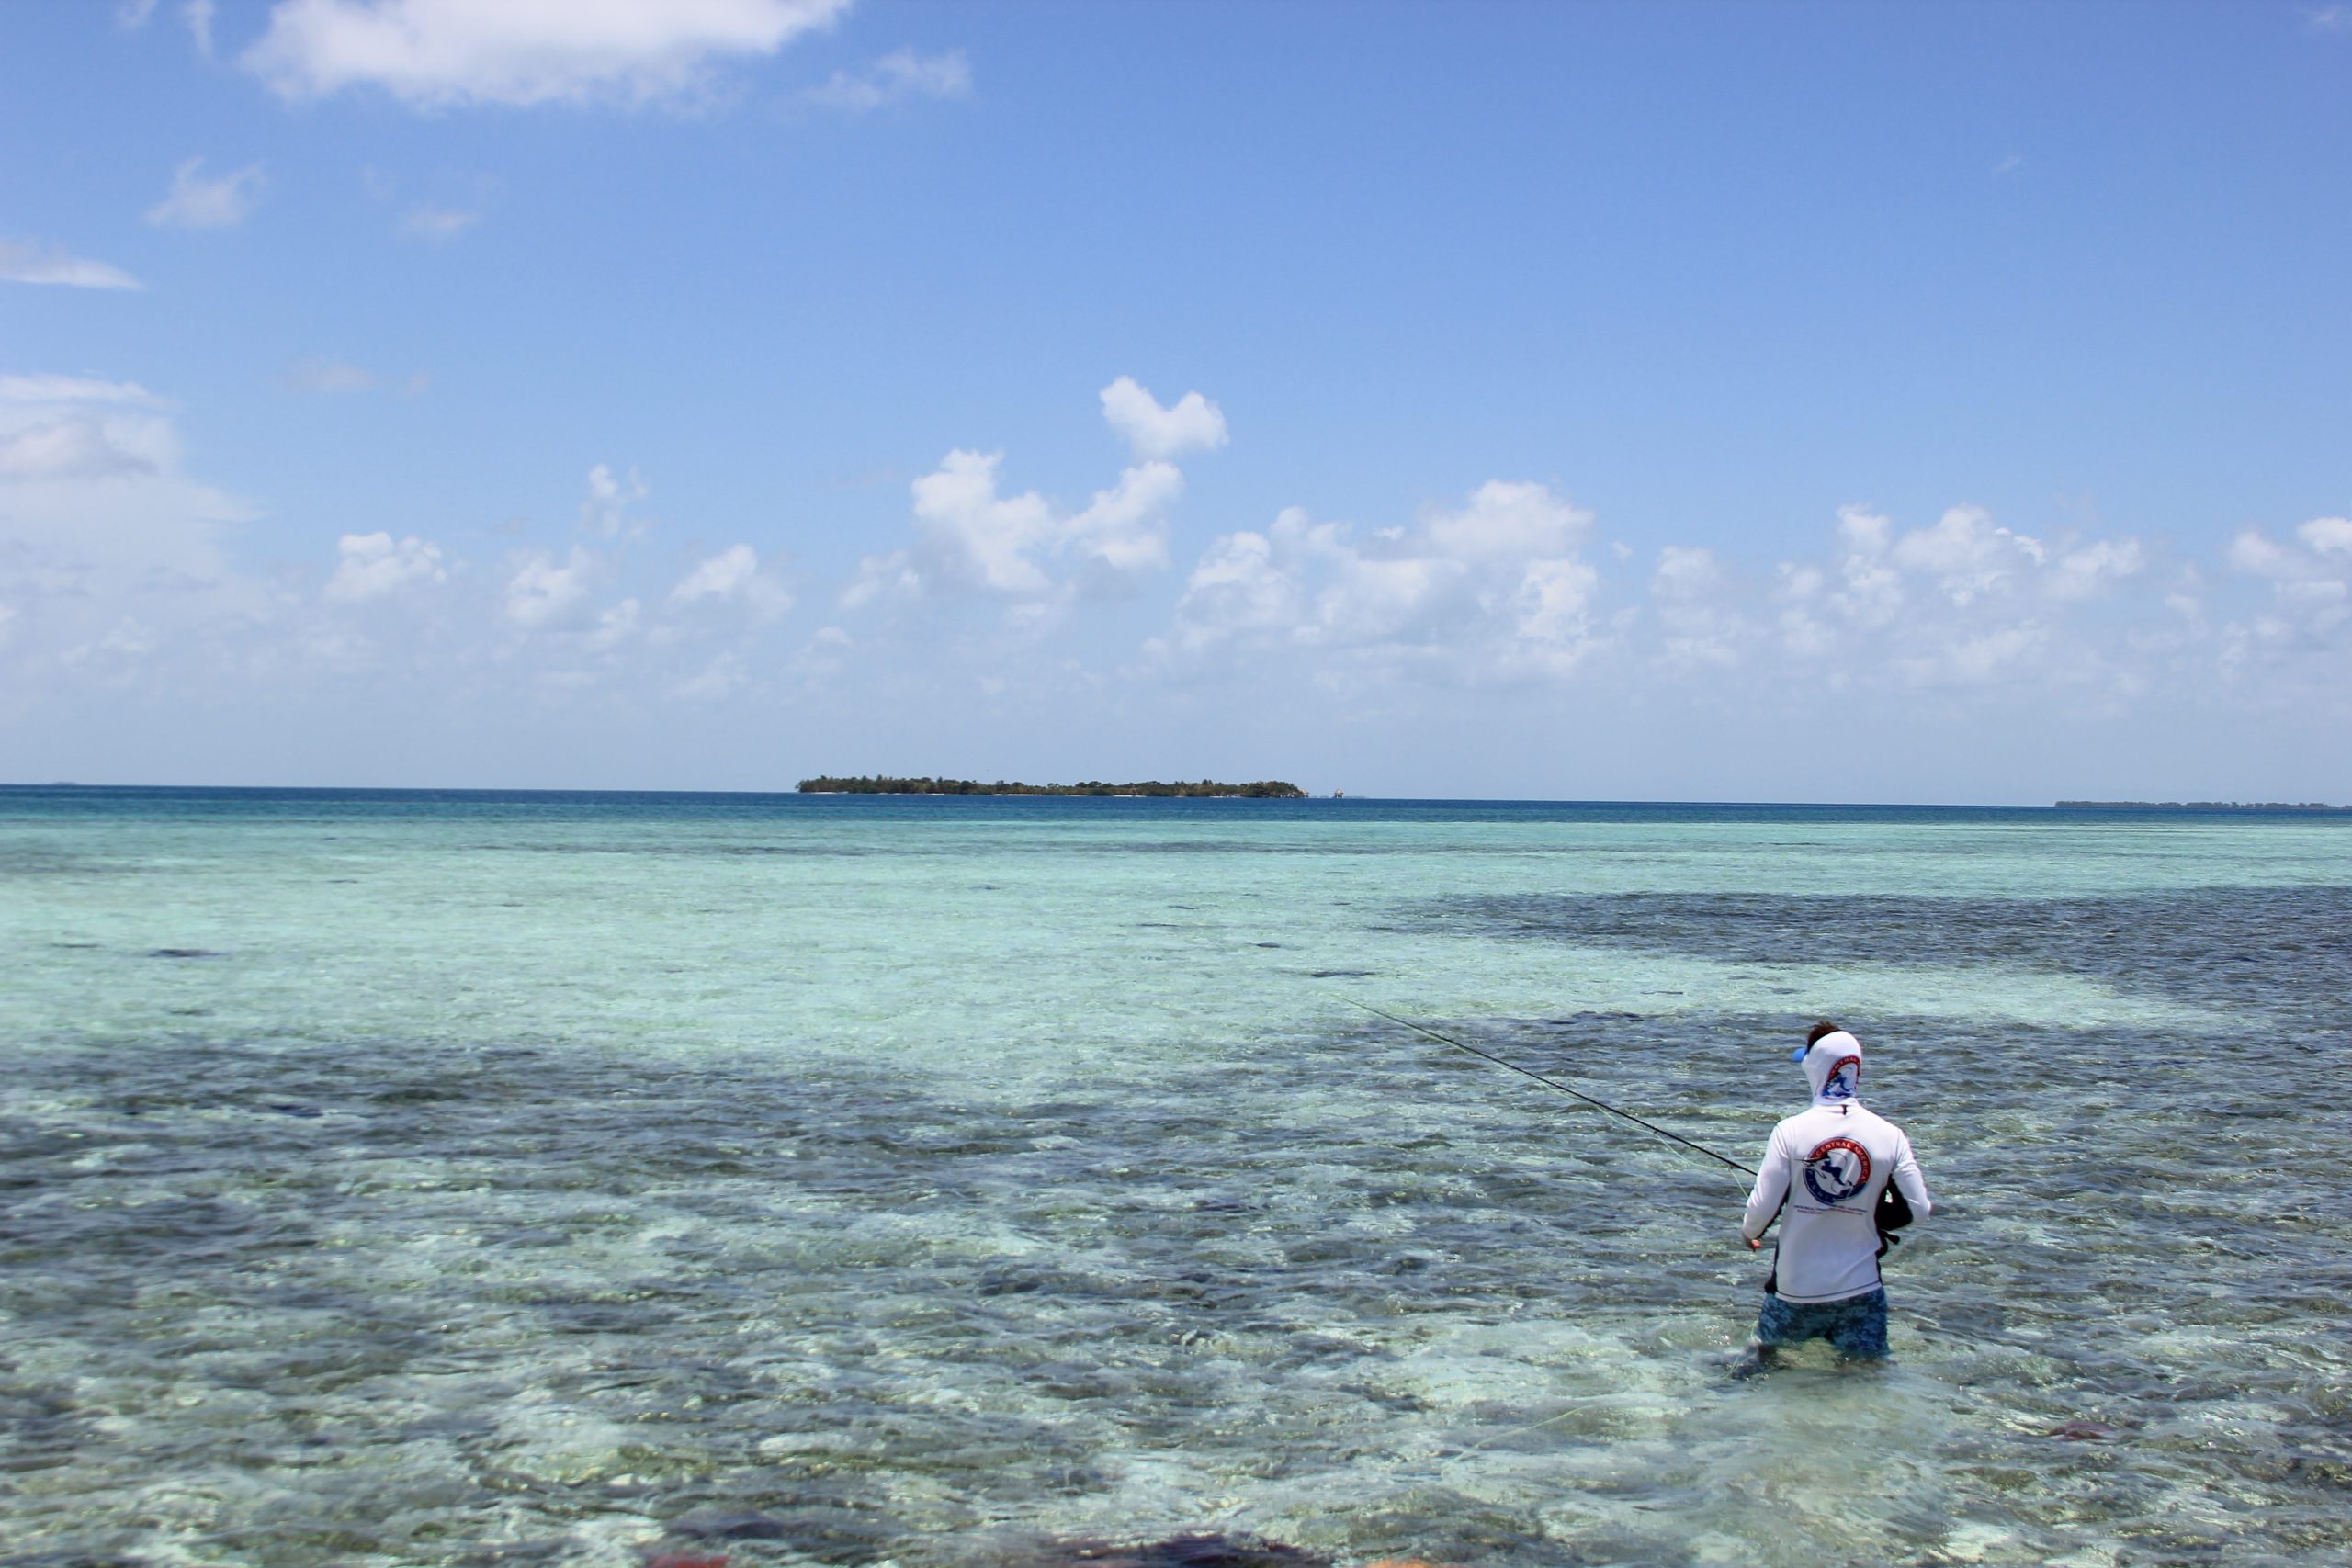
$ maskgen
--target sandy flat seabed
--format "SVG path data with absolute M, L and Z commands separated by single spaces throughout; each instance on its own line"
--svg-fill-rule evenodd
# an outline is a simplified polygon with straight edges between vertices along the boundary
M 2337 1564 L 2352 1541 L 2352 1123 L 2339 1101 L 2352 1026 L 2352 823 L 2306 816 L 894 797 L 411 796 L 0 790 L 0 933 L 12 964 L 0 1109 L 0 1564 L 626 1564 L 687 1550 L 735 1563 L 1025 1563 L 1212 1533 L 1349 1565 L 1398 1556 L 1456 1564 Z M 1805 1353 L 1767 1378 L 1732 1380 L 1763 1269 L 1736 1240 L 1741 1189 L 1724 1168 L 1355 1010 L 1351 997 L 1419 1019 L 1747 1159 L 1804 1091 L 1786 1051 L 1815 1015 L 1848 1021 L 1870 1048 L 1864 1098 L 1912 1132 L 1940 1211 L 1888 1260 L 1896 1361 L 1859 1371 Z

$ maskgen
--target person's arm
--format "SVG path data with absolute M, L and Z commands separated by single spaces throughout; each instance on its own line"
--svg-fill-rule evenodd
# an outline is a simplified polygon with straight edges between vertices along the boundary
M 1914 1224 L 1923 1221 L 1930 1214 L 1933 1206 L 1919 1166 L 1906 1134 L 1898 1134 L 1898 1148 L 1892 1179 L 1910 1207 Z
M 1792 1145 L 1789 1145 L 1776 1128 L 1756 1178 L 1756 1183 L 1747 1201 L 1742 1225 L 1742 1235 L 1751 1251 L 1759 1248 L 1761 1236 L 1778 1214 L 1788 1195 L 1793 1173 Z

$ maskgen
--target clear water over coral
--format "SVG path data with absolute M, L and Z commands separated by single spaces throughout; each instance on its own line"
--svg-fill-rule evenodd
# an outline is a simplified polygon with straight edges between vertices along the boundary
M 2352 996 L 2352 821 L 2292 816 L 1562 806 L 40 791 L 0 790 L 0 937 L 9 959 L 0 1099 L 0 1561 L 12 1564 L 627 1564 L 684 1520 L 755 1518 L 723 1547 L 731 1562 L 998 1562 L 1057 1540 L 1248 1532 L 1351 1563 L 1397 1555 L 1463 1563 L 2330 1563 L 2352 1549 L 2352 1122 L 2340 1104 Z M 1352 998 L 1424 1021 L 1747 1160 L 1804 1090 L 1786 1049 L 1815 1015 L 1847 1021 L 1871 1050 L 1864 1097 L 1910 1129 L 1943 1210 L 1890 1258 L 1895 1364 L 1843 1371 L 1817 1354 L 1744 1383 L 1724 1367 L 1751 1325 L 1761 1267 L 1736 1240 L 1740 1187 L 1725 1169 L 1357 1010 Z

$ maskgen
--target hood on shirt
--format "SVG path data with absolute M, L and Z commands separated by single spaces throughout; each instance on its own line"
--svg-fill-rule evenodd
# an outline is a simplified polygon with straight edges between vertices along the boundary
M 1816 1104 L 1838 1105 L 1858 1102 L 1862 1054 L 1859 1040 L 1842 1029 L 1825 1035 L 1808 1046 L 1801 1046 L 1792 1053 L 1792 1059 L 1804 1066 Z

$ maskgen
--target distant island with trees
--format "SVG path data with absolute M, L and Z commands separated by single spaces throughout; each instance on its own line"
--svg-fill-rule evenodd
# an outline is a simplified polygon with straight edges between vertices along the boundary
M 831 775 L 801 780 L 797 786 L 800 793 L 891 795 L 1101 796 L 1193 798 L 1305 799 L 1307 794 L 1294 784 L 1277 780 L 1231 784 L 1210 781 L 1164 783 L 1158 781 L 1121 784 L 1089 781 L 1078 784 L 1036 785 L 1001 780 L 991 783 L 946 778 L 870 776 L 839 777 Z
M 2061 800 L 2055 803 L 2057 809 L 2177 810 L 2333 813 L 2352 812 L 2352 807 L 2314 802 L 2294 803 L 2278 802 L 2188 801 Z

